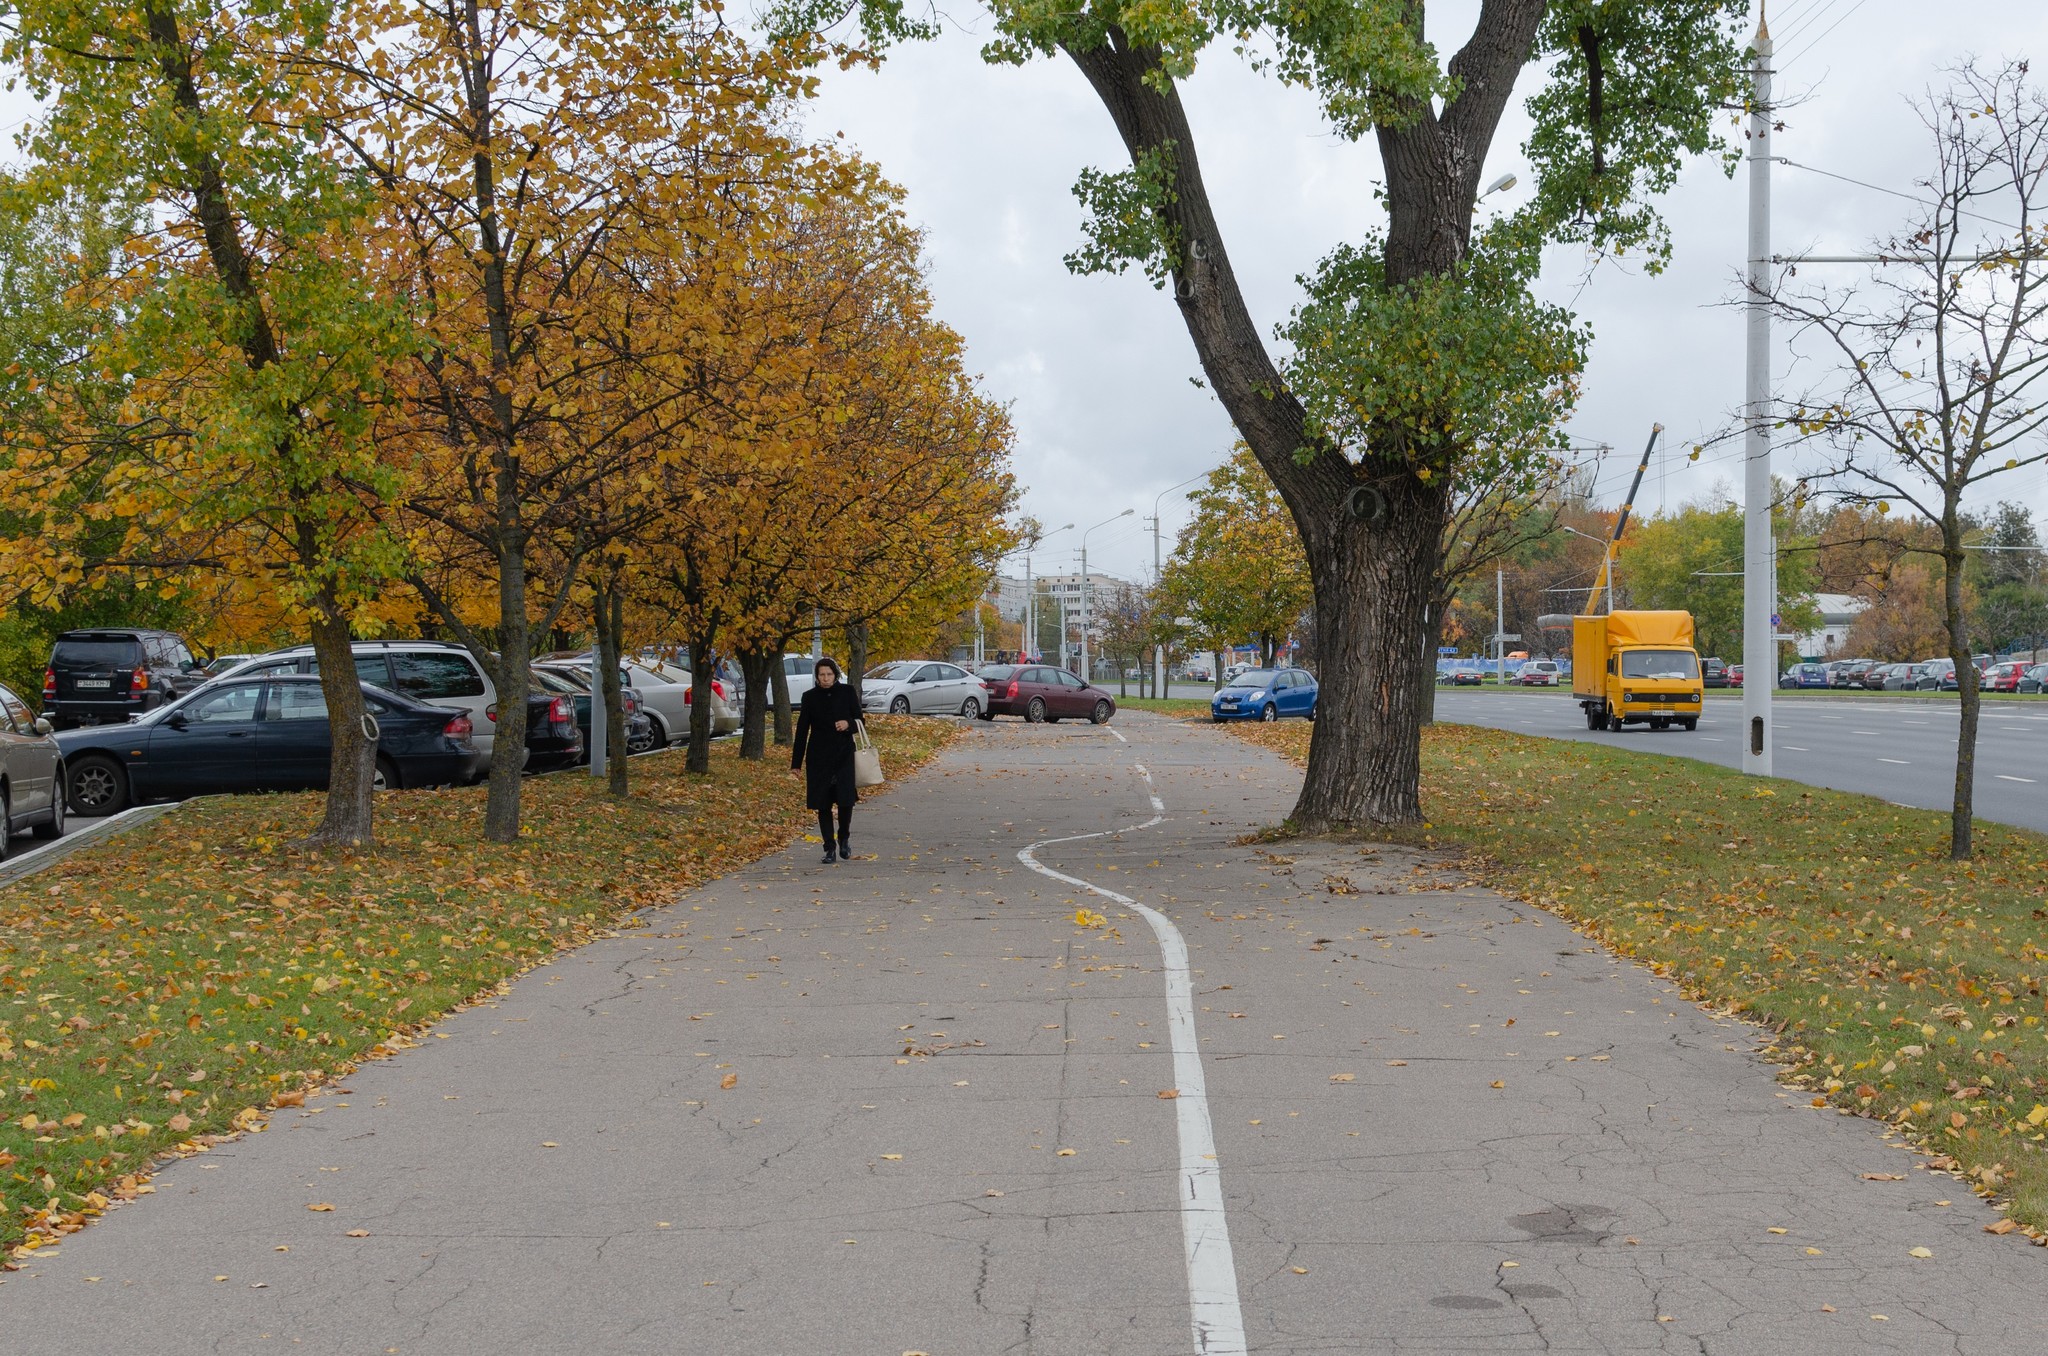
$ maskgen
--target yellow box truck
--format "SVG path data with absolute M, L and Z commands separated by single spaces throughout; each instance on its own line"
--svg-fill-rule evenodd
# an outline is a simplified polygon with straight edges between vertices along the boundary
M 1695 629 L 1692 616 L 1686 611 L 1619 611 L 1601 615 L 1580 615 L 1573 619 L 1573 696 L 1584 711 L 1589 729 L 1619 732 L 1626 723 L 1646 723 L 1655 731 L 1677 724 L 1689 732 L 1697 728 L 1703 696 L 1700 660 L 1694 647 Z

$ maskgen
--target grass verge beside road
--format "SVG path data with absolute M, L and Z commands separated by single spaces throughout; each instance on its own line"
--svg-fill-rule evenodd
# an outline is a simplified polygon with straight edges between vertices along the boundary
M 1138 697 L 1123 698 L 1118 697 L 1117 708 L 1150 711 L 1177 717 L 1210 716 L 1210 704 L 1206 699 L 1168 698 L 1162 699 Z
M 1827 1104 L 1890 1121 L 1983 1194 L 2009 1201 L 2009 1214 L 2039 1240 L 2048 1219 L 2048 927 L 2041 882 L 2048 879 L 2048 837 L 1980 822 L 1974 862 L 1948 861 L 1946 813 L 1903 809 L 1870 797 L 1759 780 L 1702 763 L 1456 725 L 1436 725 L 1424 734 L 1423 778 L 1427 841 L 1473 849 L 1488 883 L 1566 917 L 1601 942 L 1670 976 L 1698 1000 L 1746 1015 L 1778 1033 L 1765 1053 L 1788 1067 L 1787 1080 Z M 1307 725 L 1289 722 L 1237 731 L 1300 762 L 1307 756 Z
M 686 775 L 682 750 L 633 760 L 633 796 L 618 802 L 593 777 L 571 773 L 526 782 L 523 841 L 507 847 L 480 841 L 484 788 L 396 793 L 378 799 L 378 845 L 369 851 L 314 855 L 285 847 L 315 826 L 319 795 L 220 797 L 201 801 L 0 891 L 0 1245 L 19 1257 L 80 1226 L 110 1202 L 144 1192 L 152 1159 L 261 1125 L 270 1109 L 300 1105 L 306 1089 L 405 1043 L 421 1025 L 557 952 L 589 940 L 631 913 L 781 847 L 813 821 L 782 749 L 755 764 L 729 743 L 715 746 L 709 776 Z M 883 717 L 869 722 L 892 777 L 907 775 L 960 731 L 955 721 Z

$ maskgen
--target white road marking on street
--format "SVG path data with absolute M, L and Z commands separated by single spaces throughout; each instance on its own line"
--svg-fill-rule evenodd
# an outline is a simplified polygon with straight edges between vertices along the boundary
M 1779 745 L 1779 747 L 1787 751 L 1799 751 L 1801 752 L 1810 751 L 1810 749 L 1805 747 L 1799 746 Z
M 1879 758 L 1878 761 L 1894 764 L 1903 765 L 1909 765 L 1908 760 L 1903 760 L 1888 758 Z
M 1996 774 L 1998 779 L 2031 784 L 2037 779 L 2009 775 L 2005 774 Z
M 1107 830 L 1033 842 L 1016 854 L 1018 860 L 1036 872 L 1103 897 L 1139 912 L 1152 927 L 1162 955 L 1175 1083 L 1179 1096 L 1174 1100 L 1180 1152 L 1183 1241 L 1196 1356 L 1245 1356 L 1246 1341 L 1221 1185 L 1220 1170 L 1196 1033 L 1190 967 L 1184 937 L 1167 916 L 1118 892 L 1039 864 L 1033 853 L 1041 847 L 1117 834 L 1127 830 Z M 1164 820 L 1164 806 L 1153 788 L 1151 773 L 1142 765 L 1134 765 L 1146 781 L 1156 815 L 1135 829 L 1151 828 Z
M 1117 738 L 1122 742 L 1128 743 L 1128 741 L 1117 729 L 1110 728 L 1108 732 Z
M 1726 742 L 1725 740 L 1717 737 L 1707 736 L 1700 736 L 1701 739 L 1707 742 Z
M 1852 730 L 1851 734 L 1864 735 L 1876 736 L 1880 732 L 1864 730 Z

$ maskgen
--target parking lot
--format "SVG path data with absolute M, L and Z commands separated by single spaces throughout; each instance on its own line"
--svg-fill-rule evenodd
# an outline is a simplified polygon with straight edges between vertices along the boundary
M 1846 693 L 1784 700 L 1773 705 L 1773 770 L 1778 777 L 1828 788 L 1872 794 L 1901 805 L 1939 810 L 1951 804 L 1959 708 L 1954 699 L 1861 698 Z M 1569 690 L 1500 691 L 1441 689 L 1437 700 L 1437 718 L 1536 736 L 1600 742 L 1634 750 L 1694 758 L 1732 768 L 1740 762 L 1740 693 L 1709 692 L 1697 733 L 1655 732 L 1633 725 L 1620 734 L 1588 731 Z M 2048 699 L 2040 701 L 1987 701 L 1983 704 L 1976 770 L 1976 813 L 1980 818 L 2048 833 Z

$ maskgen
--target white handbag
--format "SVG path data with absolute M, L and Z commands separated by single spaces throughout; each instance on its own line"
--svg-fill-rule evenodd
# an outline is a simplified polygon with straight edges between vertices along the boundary
M 885 777 L 879 756 L 866 730 L 864 722 L 856 722 L 854 766 L 856 787 L 869 787 L 883 784 Z

